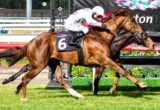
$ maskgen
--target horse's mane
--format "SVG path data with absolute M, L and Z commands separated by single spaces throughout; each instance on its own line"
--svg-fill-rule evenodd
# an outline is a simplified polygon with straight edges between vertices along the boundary
M 106 18 L 104 18 L 100 21 L 103 22 L 105 22 L 112 18 L 118 16 L 122 16 L 120 15 L 125 16 L 129 15 L 129 11 L 121 8 L 120 9 L 116 9 L 111 12 L 110 11 L 110 16 Z M 105 30 L 98 27 L 94 27 L 92 28 L 100 31 L 105 31 Z
M 116 9 L 109 13 L 111 15 L 109 17 L 105 18 L 104 18 L 100 21 L 105 22 L 114 17 L 122 15 L 122 16 L 126 16 L 129 15 L 129 11 L 121 8 L 120 9 Z
M 121 8 L 122 9 L 117 9 L 112 11 L 111 14 L 111 16 L 117 16 L 122 15 L 126 16 L 129 15 L 129 11 Z

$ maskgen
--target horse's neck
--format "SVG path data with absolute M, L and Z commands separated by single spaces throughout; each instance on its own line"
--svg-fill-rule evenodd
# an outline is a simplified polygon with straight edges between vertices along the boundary
M 114 38 L 111 44 L 111 49 L 113 54 L 115 54 L 119 53 L 121 49 L 127 46 L 133 42 L 133 38 L 131 33 L 123 33 L 117 37 Z
M 105 24 L 112 30 L 110 31 L 117 30 L 118 30 L 121 25 L 122 25 L 126 18 L 126 16 L 122 15 L 118 15 L 120 16 L 114 16 L 109 19 L 109 20 L 104 22 L 104 24 Z M 112 26 L 113 26 L 113 27 L 112 28 Z
M 109 43 L 111 43 L 112 40 L 114 36 L 112 34 L 108 33 L 104 30 L 97 27 L 95 27 L 91 29 L 89 33 L 90 34 L 95 37 L 99 39 L 103 39 Z

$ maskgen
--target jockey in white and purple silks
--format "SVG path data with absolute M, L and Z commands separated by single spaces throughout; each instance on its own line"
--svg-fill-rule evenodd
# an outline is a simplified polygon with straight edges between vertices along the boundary
M 69 16 L 66 20 L 64 25 L 66 30 L 73 32 L 76 35 L 74 35 L 69 43 L 72 44 L 76 44 L 76 40 L 84 35 L 89 32 L 89 28 L 88 27 L 83 25 L 84 21 L 85 22 L 90 25 L 93 26 L 101 27 L 107 29 L 108 29 L 107 26 L 102 23 L 103 22 L 98 21 L 98 19 L 103 18 L 104 14 L 104 9 L 100 6 L 96 6 L 92 9 L 88 8 L 81 9 L 75 12 Z

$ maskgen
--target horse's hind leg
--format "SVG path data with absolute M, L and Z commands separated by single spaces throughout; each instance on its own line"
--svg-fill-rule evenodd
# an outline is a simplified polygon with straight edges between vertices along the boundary
M 51 58 L 48 63 L 48 65 L 52 70 L 53 74 L 55 70 L 55 66 L 61 63 L 59 61 L 52 58 Z M 15 93 L 18 94 L 19 94 L 20 90 L 21 92 L 22 87 L 22 83 L 20 83 L 17 87 L 17 89 Z M 29 66 L 28 64 L 28 71 L 30 67 Z
M 28 71 L 30 68 L 29 64 L 26 65 L 20 70 L 16 73 L 10 77 L 4 80 L 3 80 L 2 84 L 6 84 L 10 82 L 15 80 L 17 78 L 22 74 Z
M 56 68 L 55 75 L 57 82 L 65 88 L 69 93 L 75 97 L 76 97 L 80 99 L 84 99 L 84 96 L 80 94 L 69 86 L 64 80 L 62 74 L 61 70 L 61 66 L 59 64 Z
M 56 68 L 55 67 L 61 63 L 57 60 L 55 59 L 50 59 L 48 63 L 48 65 L 52 70 L 53 74 L 54 73 Z M 22 83 L 20 83 L 17 87 L 17 89 L 15 93 L 18 94 L 19 94 L 20 90 L 21 92 L 22 87 Z M 30 67 L 28 64 L 28 69 L 29 71 Z
M 29 82 L 36 76 L 41 72 L 44 67 L 44 65 L 40 64 L 42 65 L 40 65 L 34 66 L 36 65 L 32 66 L 31 66 L 30 70 L 22 79 L 22 83 L 18 86 L 22 87 L 21 101 L 22 100 L 27 100 L 26 95 L 26 87 Z
M 62 73 L 62 69 L 60 65 L 60 62 L 58 60 L 54 59 L 50 59 L 48 65 L 52 70 L 53 73 L 55 73 L 55 77 L 58 83 L 64 87 L 68 92 L 69 90 L 69 94 L 70 92 L 73 96 L 83 99 L 81 98 L 85 98 L 80 94 L 78 93 L 74 90 L 64 81 Z

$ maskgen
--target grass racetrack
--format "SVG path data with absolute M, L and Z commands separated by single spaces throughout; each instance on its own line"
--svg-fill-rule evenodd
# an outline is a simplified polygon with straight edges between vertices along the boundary
M 14 93 L 16 88 L 17 84 L 0 85 L 0 110 L 160 110 L 160 92 L 156 91 L 117 91 L 115 95 L 111 95 L 107 90 L 100 89 L 99 94 L 96 96 L 92 95 L 92 91 L 90 90 L 86 90 L 80 89 L 75 85 L 79 85 L 78 80 L 73 80 L 73 87 L 80 93 L 82 94 L 87 98 L 83 100 L 77 99 L 71 96 L 66 90 L 60 89 L 45 89 L 46 84 L 29 84 L 27 90 L 28 101 L 23 103 L 20 99 L 20 95 L 17 95 Z M 84 83 L 82 81 L 81 83 L 85 88 L 89 87 L 84 85 L 88 81 L 84 81 Z M 119 86 L 121 86 L 122 85 L 124 81 L 122 79 Z M 104 84 L 102 79 L 101 84 Z M 129 85 L 131 84 L 129 83 L 124 82 Z M 103 86 L 99 87 L 102 88 Z
M 74 89 L 88 90 L 92 90 L 91 81 L 92 83 L 92 78 L 88 78 L 81 77 L 77 78 L 73 78 L 72 81 L 72 87 L 76 88 Z M 121 77 L 118 84 L 118 88 L 117 89 L 121 91 L 134 91 L 136 90 L 141 91 L 141 89 L 136 87 L 132 82 L 127 79 L 123 77 Z M 148 78 L 142 79 L 144 78 L 138 78 L 139 80 L 143 82 L 147 85 L 148 85 L 149 90 L 152 91 L 160 91 L 160 78 Z M 101 90 L 105 90 L 109 91 L 109 90 L 111 87 L 113 83 L 113 78 L 108 78 L 104 77 L 106 78 L 101 78 L 99 85 L 99 89 Z

